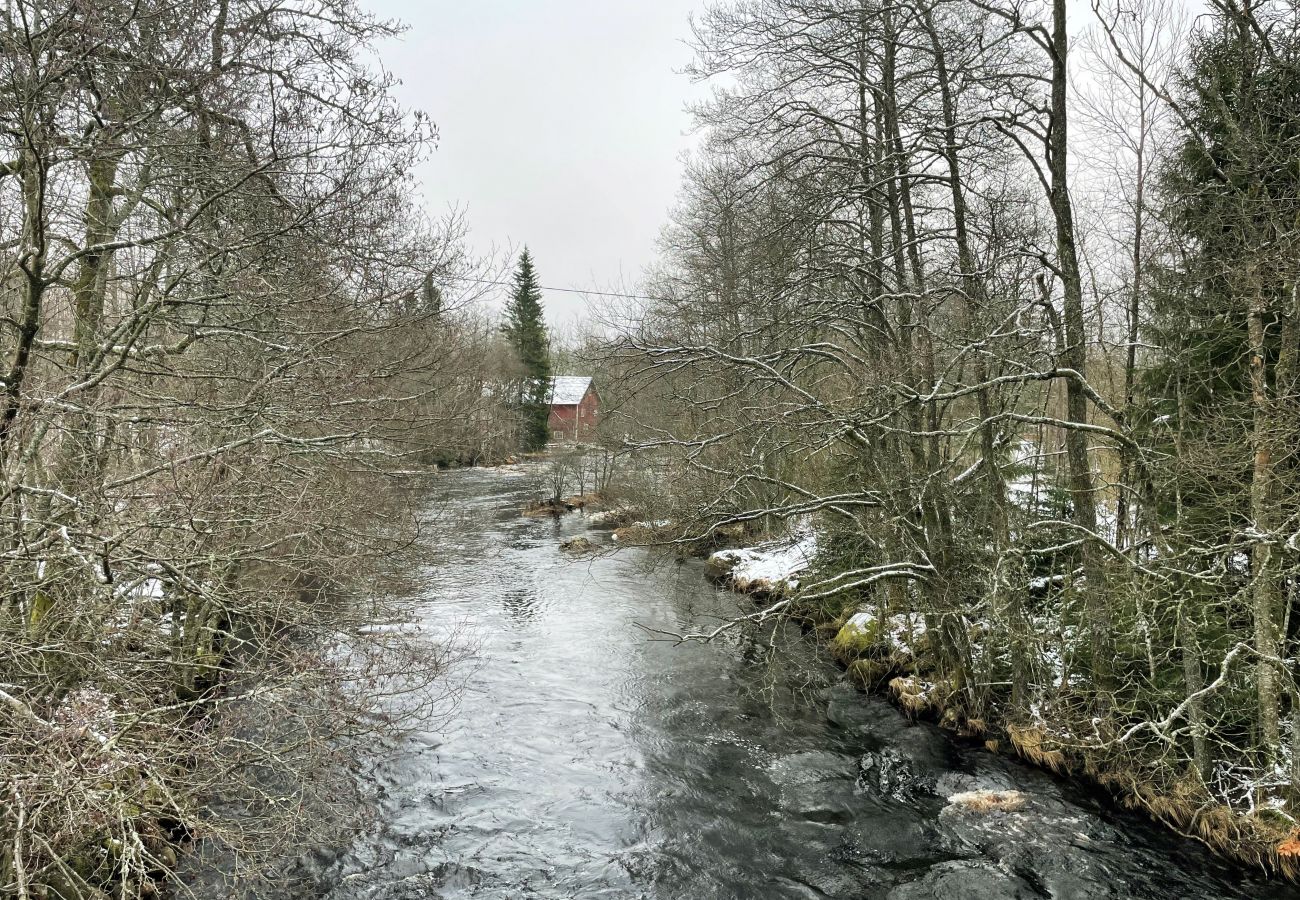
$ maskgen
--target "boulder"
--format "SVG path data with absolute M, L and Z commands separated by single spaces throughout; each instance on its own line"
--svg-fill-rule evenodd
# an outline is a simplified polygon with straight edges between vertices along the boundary
M 708 579 L 720 582 L 726 580 L 739 562 L 739 558 L 732 554 L 724 551 L 711 554 L 707 559 L 705 565 L 705 575 Z
M 883 647 L 887 640 L 883 635 L 879 622 L 870 612 L 859 611 L 847 620 L 830 643 L 830 650 L 835 657 L 846 665 L 869 655 L 873 648 L 887 649 Z

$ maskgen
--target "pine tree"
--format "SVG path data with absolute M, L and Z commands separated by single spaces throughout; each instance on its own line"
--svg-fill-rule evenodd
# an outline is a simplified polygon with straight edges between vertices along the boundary
M 526 375 L 519 391 L 519 403 L 522 421 L 522 446 L 525 451 L 542 449 L 549 440 L 549 398 L 551 375 L 549 338 L 544 318 L 541 292 L 531 255 L 526 247 L 522 253 L 514 276 L 511 296 L 506 308 L 506 320 L 502 330 L 518 356 Z

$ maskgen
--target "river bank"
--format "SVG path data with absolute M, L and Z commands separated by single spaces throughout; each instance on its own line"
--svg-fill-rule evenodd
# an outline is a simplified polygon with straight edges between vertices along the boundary
M 817 566 L 817 533 L 807 524 L 788 535 L 754 546 L 717 551 L 707 556 L 706 575 L 715 582 L 741 594 L 751 595 L 760 612 L 747 614 L 764 620 L 777 612 L 801 622 L 863 691 L 889 699 L 910 716 L 930 721 L 959 738 L 981 745 L 992 754 L 1008 753 L 1028 763 L 1107 793 L 1128 809 L 1138 810 L 1184 837 L 1237 864 L 1294 881 L 1300 876 L 1300 832 L 1273 808 L 1244 810 L 1209 801 L 1187 781 L 1164 787 L 1150 774 L 1135 768 L 1130 758 L 1114 755 L 1100 738 L 1091 742 L 1052 722 L 1041 709 L 1028 719 L 972 718 L 962 709 L 960 689 L 939 676 L 925 616 L 890 614 L 886 608 L 804 600 L 799 591 L 800 581 Z M 1041 661 L 1059 682 L 1069 682 L 1068 667 L 1059 657 Z M 973 651 L 998 638 L 985 628 L 969 639 Z
M 365 900 L 425 897 L 742 898 L 926 898 L 1097 897 L 1283 898 L 1290 890 L 1242 874 L 1094 794 L 1022 764 L 961 745 L 930 724 L 912 721 L 887 703 L 861 694 L 798 627 L 726 635 L 704 647 L 647 639 L 647 630 L 698 629 L 749 609 L 750 599 L 711 587 L 698 560 L 664 563 L 639 550 L 576 556 L 559 549 L 562 540 L 591 534 L 581 513 L 558 519 L 520 517 L 519 510 L 537 491 L 539 473 L 523 469 L 459 471 L 436 477 L 425 509 L 427 563 L 411 587 L 420 599 L 414 626 L 432 639 L 474 647 L 474 661 L 455 670 L 459 704 L 425 720 L 383 751 L 356 760 L 371 822 L 349 845 L 316 849 L 270 896 Z M 1020 808 L 983 813 L 955 799 L 976 791 L 1020 792 Z

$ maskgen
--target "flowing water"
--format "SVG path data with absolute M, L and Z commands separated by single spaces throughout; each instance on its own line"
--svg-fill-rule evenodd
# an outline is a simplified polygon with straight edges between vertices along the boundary
M 336 900 L 419 898 L 937 898 L 1279 898 L 1299 895 L 1216 862 L 1202 849 L 1042 772 L 955 743 L 931 725 L 912 723 L 887 703 L 858 693 L 796 632 L 757 636 L 741 633 L 707 647 L 652 640 L 642 627 L 672 631 L 695 628 L 753 604 L 709 586 L 695 562 L 649 568 L 641 551 L 576 558 L 559 550 L 560 539 L 584 532 L 605 543 L 609 535 L 587 530 L 580 514 L 558 521 L 521 518 L 519 508 L 540 490 L 535 472 L 461 471 L 438 478 L 429 509 L 439 511 L 428 536 L 430 563 L 421 576 L 424 625 L 435 634 L 459 632 L 477 645 L 456 712 L 413 734 L 368 772 L 378 809 L 374 827 L 321 865 L 313 895 Z M 1020 811 L 978 814 L 948 806 L 947 796 L 976 788 L 1022 790 L 1029 800 Z

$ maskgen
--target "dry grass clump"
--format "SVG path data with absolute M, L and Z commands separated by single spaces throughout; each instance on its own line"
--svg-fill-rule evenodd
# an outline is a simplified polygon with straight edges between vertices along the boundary
M 896 666 L 889 660 L 878 660 L 866 658 L 853 661 L 848 665 L 846 670 L 848 675 L 865 689 L 870 690 L 876 689 L 896 670 Z
M 903 709 L 914 717 L 938 708 L 935 697 L 936 687 L 933 683 L 924 681 L 914 676 L 906 676 L 893 678 L 889 683 L 889 691 Z
M 554 498 L 529 501 L 522 510 L 522 515 L 530 517 L 559 516 L 574 510 L 566 501 Z
M 997 812 L 1015 812 L 1024 809 L 1028 802 L 1027 796 L 1022 792 L 1014 790 L 999 791 L 985 790 L 974 790 L 955 794 L 948 798 L 950 806 L 966 812 L 985 814 Z
M 1061 750 L 1047 747 L 1048 738 L 1041 729 L 1034 726 L 1008 726 L 1006 730 L 1009 739 L 1019 755 L 1036 765 L 1049 769 L 1059 774 L 1065 773 L 1070 767 L 1065 755 Z
M 1290 880 L 1300 880 L 1300 829 L 1291 832 L 1280 842 L 1274 848 L 1269 861 L 1274 870 Z
M 1142 811 L 1184 836 L 1197 840 L 1216 853 L 1246 865 L 1265 869 L 1290 880 L 1300 880 L 1300 829 L 1284 827 L 1259 815 L 1244 814 L 1210 798 L 1198 778 L 1188 777 L 1171 784 L 1163 784 L 1129 771 L 1109 771 L 1094 776 L 1099 783 L 1117 793 L 1125 807 Z

